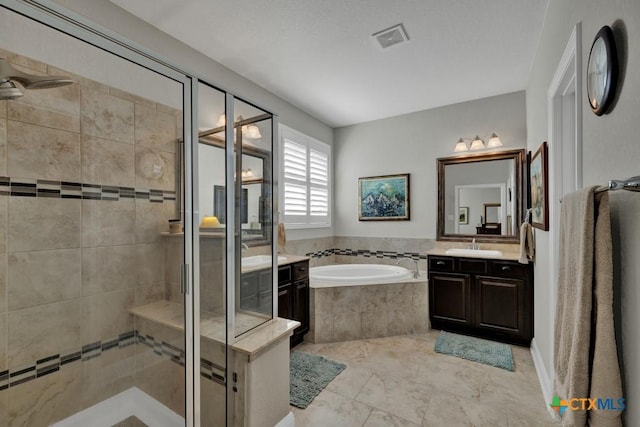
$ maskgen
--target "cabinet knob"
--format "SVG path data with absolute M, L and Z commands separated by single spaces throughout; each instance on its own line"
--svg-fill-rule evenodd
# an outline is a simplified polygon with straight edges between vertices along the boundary
M 437 260 L 436 265 L 440 266 L 444 266 L 446 264 L 445 261 L 438 261 Z
M 501 269 L 503 271 L 511 271 L 511 267 L 509 266 L 502 266 Z

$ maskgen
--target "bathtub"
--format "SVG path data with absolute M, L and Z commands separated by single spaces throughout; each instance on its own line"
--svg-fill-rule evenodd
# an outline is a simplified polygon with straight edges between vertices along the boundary
M 340 264 L 310 268 L 310 330 L 305 339 L 318 343 L 335 342 L 400 335 L 423 333 L 429 331 L 428 306 L 428 294 L 426 274 L 417 279 L 413 279 L 413 273 L 405 268 L 391 265 L 361 264 Z
M 337 264 L 310 268 L 310 284 L 311 288 L 332 287 L 336 285 L 343 286 L 354 286 L 374 284 L 395 283 L 409 280 L 413 278 L 413 273 L 404 267 L 389 265 L 367 264 Z

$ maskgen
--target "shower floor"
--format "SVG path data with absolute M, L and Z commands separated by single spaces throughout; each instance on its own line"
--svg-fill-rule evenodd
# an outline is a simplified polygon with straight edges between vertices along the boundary
M 51 427 L 111 427 L 133 416 L 148 426 L 161 427 L 173 427 L 184 426 L 185 419 L 136 387 L 133 387 L 112 397 L 56 423 Z

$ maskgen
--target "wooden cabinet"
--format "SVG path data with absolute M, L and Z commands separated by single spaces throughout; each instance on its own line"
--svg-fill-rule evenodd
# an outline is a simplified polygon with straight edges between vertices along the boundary
M 304 334 L 308 333 L 310 324 L 309 315 L 309 261 L 305 260 L 296 263 L 280 266 L 278 272 L 278 316 L 299 321 L 302 325 L 295 329 L 290 342 L 292 347 L 303 341 Z
M 430 320 L 433 328 L 461 332 L 528 346 L 533 335 L 533 269 L 531 264 L 523 265 L 515 261 L 435 256 L 429 256 L 429 298 Z

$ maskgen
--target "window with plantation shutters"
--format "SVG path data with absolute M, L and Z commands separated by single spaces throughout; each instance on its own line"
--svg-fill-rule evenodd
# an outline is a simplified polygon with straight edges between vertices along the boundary
M 285 223 L 291 228 L 314 227 L 323 227 L 331 225 L 330 209 L 330 178 L 331 150 L 330 146 L 287 127 L 280 125 L 281 158 L 280 213 Z

